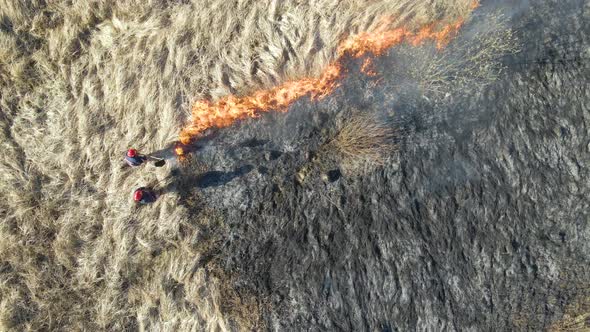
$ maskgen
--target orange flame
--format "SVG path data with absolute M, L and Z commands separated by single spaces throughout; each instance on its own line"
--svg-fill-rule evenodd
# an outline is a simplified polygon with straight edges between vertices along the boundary
M 373 77 L 378 75 L 379 74 L 375 71 L 374 66 L 372 59 L 373 58 L 366 58 L 363 62 L 360 69 L 361 71 L 362 72 L 368 76 Z
M 308 77 L 286 82 L 276 87 L 265 90 L 259 90 L 248 96 L 240 97 L 230 95 L 222 98 L 214 103 L 206 100 L 196 101 L 192 108 L 192 122 L 180 132 L 180 143 L 189 144 L 193 139 L 197 138 L 206 130 L 213 127 L 220 128 L 229 126 L 238 120 L 259 116 L 261 112 L 278 111 L 286 111 L 288 106 L 301 97 L 308 95 L 313 99 L 321 98 L 329 94 L 338 86 L 338 82 L 345 71 L 343 63 L 346 57 L 359 58 L 369 54 L 377 56 L 382 54 L 388 49 L 403 42 L 417 46 L 428 40 L 433 40 L 438 48 L 444 47 L 457 32 L 464 23 L 462 18 L 450 24 L 444 25 L 441 29 L 435 30 L 441 23 L 432 23 L 424 26 L 415 33 L 404 27 L 391 30 L 379 29 L 374 32 L 364 32 L 342 42 L 338 48 L 338 58 L 326 67 L 319 77 L 315 78 Z M 371 60 L 367 58 L 361 69 L 369 75 L 375 73 L 370 69 Z
M 188 148 L 185 145 L 180 142 L 176 142 L 174 146 L 174 151 L 177 156 L 178 160 L 181 162 L 185 162 L 187 161 L 189 156 L 190 156 L 189 151 L 191 151 L 184 148 Z

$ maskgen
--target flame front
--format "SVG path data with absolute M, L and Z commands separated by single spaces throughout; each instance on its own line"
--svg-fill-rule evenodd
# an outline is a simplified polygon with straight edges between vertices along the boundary
M 397 28 L 392 30 L 378 29 L 373 32 L 363 32 L 344 41 L 339 46 L 337 59 L 327 66 L 318 78 L 304 78 L 284 83 L 276 87 L 265 90 L 259 90 L 248 96 L 240 97 L 230 95 L 222 98 L 214 103 L 206 100 L 195 102 L 192 108 L 192 122 L 180 132 L 180 140 L 181 144 L 188 144 L 210 128 L 220 128 L 229 126 L 241 119 L 258 116 L 261 112 L 278 111 L 286 111 L 288 106 L 301 97 L 308 95 L 313 99 L 321 98 L 331 93 L 339 84 L 344 72 L 344 61 L 347 57 L 358 58 L 368 55 L 378 56 L 383 54 L 386 50 L 403 42 L 416 46 L 421 44 L 428 40 L 434 41 L 438 49 L 444 47 L 465 22 L 462 18 L 450 24 L 444 25 L 437 23 L 433 23 L 426 25 L 414 32 L 406 28 Z M 362 71 L 370 75 L 375 75 L 371 68 L 371 61 L 368 57 L 363 64 Z M 181 147 L 177 154 L 181 156 L 184 152 Z M 383 27 L 390 23 L 384 22 Z
M 195 102 L 192 108 L 192 123 L 181 131 L 180 140 L 183 144 L 188 144 L 205 130 L 213 127 L 220 128 L 229 126 L 238 120 L 250 117 L 257 117 L 259 112 L 267 112 L 272 110 L 285 111 L 287 107 L 296 100 L 308 94 L 313 98 L 321 98 L 333 91 L 342 73 L 342 64 L 337 61 L 328 66 L 318 78 L 305 78 L 295 81 L 288 82 L 268 90 L 258 90 L 250 96 L 238 97 L 231 95 L 223 98 L 214 103 L 205 100 Z

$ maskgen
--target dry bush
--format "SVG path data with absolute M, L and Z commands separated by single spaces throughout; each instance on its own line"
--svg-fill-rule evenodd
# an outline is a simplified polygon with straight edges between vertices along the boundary
M 201 246 L 193 244 L 210 222 L 206 213 L 189 211 L 176 193 L 166 193 L 153 205 L 136 209 L 130 195 L 136 187 L 168 178 L 171 166 L 161 168 L 121 169 L 120 163 L 124 150 L 132 145 L 146 152 L 162 149 L 175 139 L 180 127 L 189 114 L 191 101 L 198 98 L 216 98 L 232 92 L 245 93 L 288 79 L 317 74 L 335 55 L 336 44 L 345 35 L 379 26 L 381 15 L 390 15 L 413 26 L 441 18 L 452 20 L 469 12 L 469 0 L 439 0 L 427 3 L 410 0 L 321 0 L 306 4 L 294 0 L 126 1 L 22 1 L 0 0 L 0 143 L 4 152 L 0 165 L 0 330 L 224 330 L 229 329 L 226 316 L 243 314 L 221 311 L 220 294 L 227 280 L 209 281 L 199 263 L 219 242 L 213 241 Z M 249 309 L 249 301 L 235 304 Z
M 346 119 L 342 127 L 331 141 L 329 141 L 326 148 L 334 151 L 340 155 L 342 168 L 348 171 L 356 171 L 367 165 L 383 165 L 387 159 L 395 149 L 396 145 L 394 143 L 395 131 L 391 124 L 386 121 L 380 119 L 374 114 L 367 114 L 357 113 Z
M 481 88 L 497 80 L 504 69 L 501 59 L 518 51 L 519 47 L 514 32 L 509 26 L 505 17 L 498 12 L 481 15 L 473 15 L 464 28 L 465 32 L 441 50 L 432 47 L 415 48 L 405 47 L 400 50 L 407 65 L 406 81 L 416 85 L 422 93 L 430 98 L 440 99 L 450 93 L 463 93 Z

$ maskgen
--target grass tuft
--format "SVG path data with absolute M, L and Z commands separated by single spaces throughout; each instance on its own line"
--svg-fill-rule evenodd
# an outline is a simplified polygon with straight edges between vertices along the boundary
M 396 148 L 394 141 L 395 135 L 395 129 L 391 124 L 384 120 L 379 119 L 376 115 L 357 113 L 348 118 L 336 135 L 328 144 L 329 149 L 333 148 L 341 158 L 341 166 L 348 171 L 356 171 L 367 165 L 383 165 L 387 159 Z

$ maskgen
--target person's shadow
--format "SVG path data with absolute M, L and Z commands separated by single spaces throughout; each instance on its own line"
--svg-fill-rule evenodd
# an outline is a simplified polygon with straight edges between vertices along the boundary
M 177 143 L 171 143 L 164 148 L 147 154 L 148 156 L 153 157 L 160 159 L 171 159 L 175 157 L 176 157 L 176 155 L 174 151 L 175 145 Z
M 217 171 L 211 171 L 203 173 L 198 175 L 193 179 L 196 187 L 201 188 L 215 187 L 224 185 L 235 179 L 251 172 L 255 168 L 251 165 L 243 165 L 229 172 Z
M 171 182 L 159 190 L 163 193 L 176 192 L 183 194 L 189 192 L 195 187 L 202 189 L 213 187 L 217 187 L 225 185 L 235 179 L 243 176 L 251 172 L 255 168 L 251 165 L 244 165 L 234 169 L 233 171 L 210 171 L 196 175 L 184 174 L 176 174 L 175 180 Z

